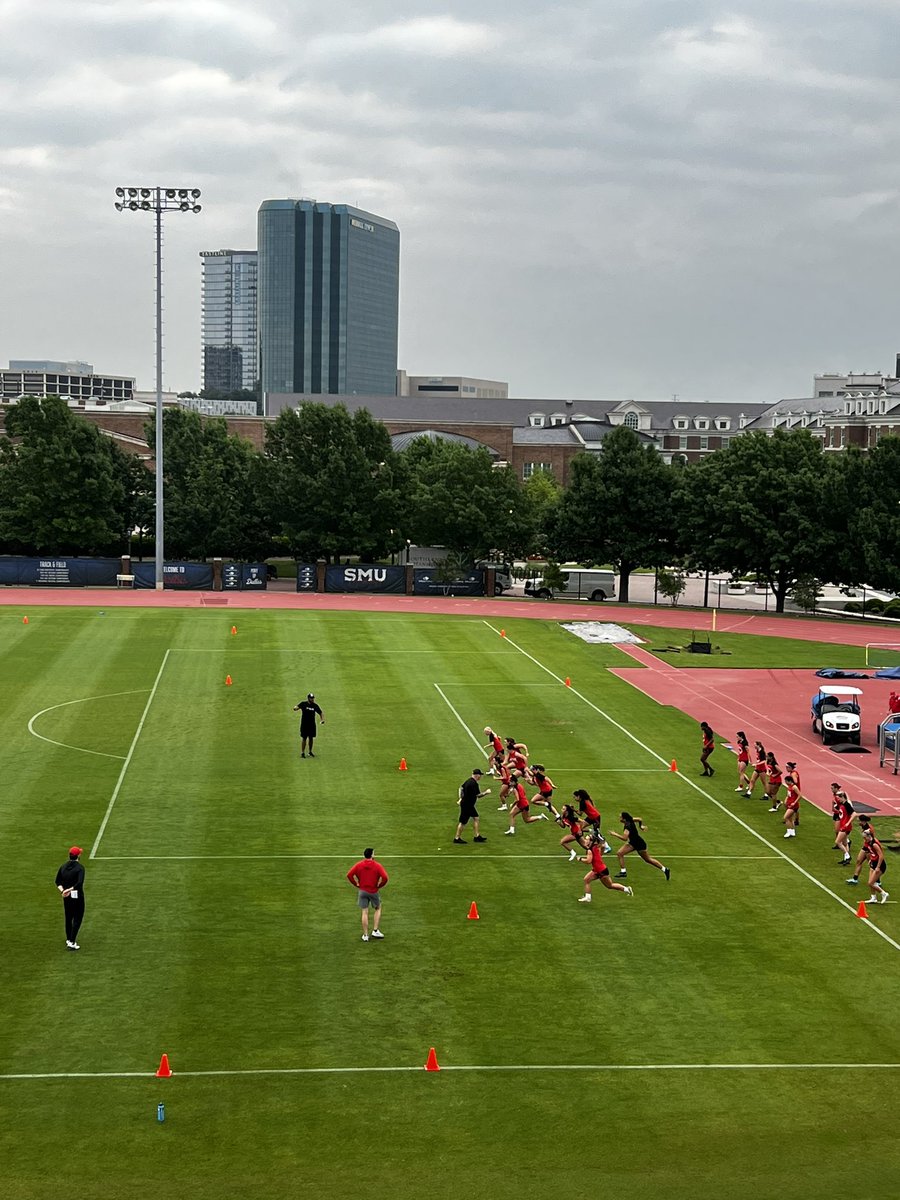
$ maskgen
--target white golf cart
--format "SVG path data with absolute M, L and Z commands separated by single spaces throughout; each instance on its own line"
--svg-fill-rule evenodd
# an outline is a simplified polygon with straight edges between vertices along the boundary
M 861 719 L 859 699 L 863 694 L 860 688 L 848 686 L 822 685 L 811 701 L 812 732 L 820 736 L 824 745 L 835 743 L 849 743 L 859 745 L 861 738 Z

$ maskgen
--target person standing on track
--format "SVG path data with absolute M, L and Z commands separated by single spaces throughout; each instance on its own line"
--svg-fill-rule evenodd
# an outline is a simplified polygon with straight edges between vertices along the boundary
M 67 949 L 75 951 L 81 949 L 76 939 L 83 920 L 85 905 L 83 885 L 85 876 L 85 870 L 79 859 L 83 851 L 80 847 L 74 846 L 70 848 L 68 860 L 59 869 L 56 875 L 55 884 L 63 899 Z
M 379 929 L 382 907 L 380 891 L 387 883 L 389 878 L 383 866 L 375 860 L 373 848 L 365 848 L 363 860 L 358 861 L 345 876 L 358 891 L 358 906 L 361 910 L 362 940 L 367 943 L 369 936 L 368 910 L 371 906 L 374 911 L 372 938 L 381 940 L 384 936 Z
M 460 808 L 459 819 L 453 844 L 465 844 L 465 840 L 461 836 L 463 828 L 472 819 L 475 836 L 473 840 L 476 844 L 486 842 L 487 838 L 480 835 L 479 824 L 479 815 L 476 807 L 478 799 L 491 793 L 491 789 L 480 790 L 480 785 L 483 774 L 481 768 L 475 768 L 459 788 L 459 796 L 458 803 Z
M 583 896 L 579 898 L 579 902 L 588 903 L 592 900 L 591 886 L 594 881 L 599 879 L 603 886 L 609 890 L 620 891 L 629 896 L 633 896 L 633 889 L 628 886 L 615 883 L 609 878 L 609 870 L 603 860 L 600 846 L 597 839 L 593 839 L 587 855 L 580 861 L 590 864 L 590 868 L 583 880 L 585 892 Z
M 739 793 L 745 793 L 750 786 L 748 770 L 750 758 L 749 744 L 746 733 L 742 731 L 738 731 L 736 739 L 737 745 L 737 757 L 739 776 L 738 786 L 734 790 Z
M 883 847 L 876 838 L 873 830 L 869 827 L 864 837 L 864 845 L 870 865 L 869 874 L 869 883 L 871 894 L 868 902 L 873 903 L 877 901 L 881 904 L 886 903 L 890 894 L 882 887 L 881 880 L 887 868 Z
M 616 853 L 620 868 L 615 878 L 627 878 L 627 872 L 624 862 L 625 856 L 631 852 L 637 852 L 642 859 L 650 865 L 662 871 L 668 883 L 670 876 L 670 869 L 666 867 L 658 860 L 650 856 L 647 849 L 647 844 L 641 833 L 645 827 L 641 818 L 634 816 L 624 810 L 619 816 L 625 833 L 621 834 L 611 831 L 612 835 L 624 843 Z
M 308 750 L 309 757 L 315 757 L 313 750 L 313 744 L 316 737 L 316 715 L 318 715 L 320 724 L 324 724 L 324 717 L 321 709 L 315 701 L 314 694 L 309 693 L 305 701 L 300 702 L 294 706 L 294 711 L 301 711 L 300 727 L 301 749 L 301 758 L 305 758 Z
M 712 777 L 716 771 L 709 765 L 709 758 L 715 748 L 714 732 L 707 722 L 704 721 L 700 723 L 702 738 L 702 746 L 700 760 L 701 766 L 703 767 L 702 776 Z

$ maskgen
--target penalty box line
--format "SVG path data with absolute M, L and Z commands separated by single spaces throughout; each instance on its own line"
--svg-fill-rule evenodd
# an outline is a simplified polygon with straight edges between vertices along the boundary
M 888 1071 L 900 1069 L 900 1062 L 835 1063 L 758 1063 L 553 1064 L 475 1064 L 445 1065 L 438 1068 L 440 1072 L 474 1073 L 485 1072 L 591 1072 L 614 1073 L 637 1072 L 744 1071 Z M 391 1066 L 307 1067 L 287 1068 L 271 1067 L 172 1071 L 172 1079 L 268 1076 L 288 1076 L 411 1073 L 421 1073 L 426 1069 L 421 1065 Z M 106 1072 L 58 1072 L 0 1073 L 0 1081 L 29 1081 L 97 1079 L 157 1079 L 155 1071 L 110 1071 Z
M 855 908 L 752 827 L 693 780 L 678 770 L 677 775 L 693 789 L 775 854 L 789 864 L 809 881 L 856 917 Z M 652 757 L 662 764 L 667 765 L 664 758 L 614 718 L 573 687 L 569 686 L 565 690 L 579 699 Z M 566 681 L 507 636 L 504 641 L 564 687 Z M 864 923 L 895 950 L 900 951 L 900 944 L 866 917 Z M 483 620 L 483 624 L 499 637 L 501 632 L 487 620 Z

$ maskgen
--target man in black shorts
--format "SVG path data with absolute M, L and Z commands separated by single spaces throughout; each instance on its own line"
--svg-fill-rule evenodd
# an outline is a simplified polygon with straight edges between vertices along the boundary
M 315 701 L 315 696 L 311 692 L 305 700 L 294 706 L 294 711 L 301 711 L 300 727 L 301 749 L 301 758 L 305 758 L 308 749 L 309 757 L 315 757 L 313 750 L 313 745 L 316 735 L 316 715 L 318 715 L 320 724 L 324 724 L 324 717 L 321 709 Z
M 475 768 L 470 775 L 459 788 L 459 795 L 458 804 L 460 808 L 460 816 L 454 839 L 454 844 L 465 844 L 465 840 L 461 836 L 463 828 L 472 819 L 475 835 L 473 842 L 480 843 L 486 842 L 487 838 L 479 835 L 479 816 L 476 806 L 478 799 L 489 794 L 491 789 L 480 790 L 480 784 L 483 773 L 480 768 Z

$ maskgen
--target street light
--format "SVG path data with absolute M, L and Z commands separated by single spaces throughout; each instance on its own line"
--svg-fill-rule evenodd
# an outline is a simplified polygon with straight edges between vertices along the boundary
M 198 202 L 201 192 L 197 189 L 117 187 L 115 207 L 117 211 L 153 211 L 156 216 L 156 334 L 155 481 L 155 587 L 160 591 L 163 587 L 164 537 L 163 468 L 162 343 L 162 215 L 163 211 L 200 212 L 202 207 Z

